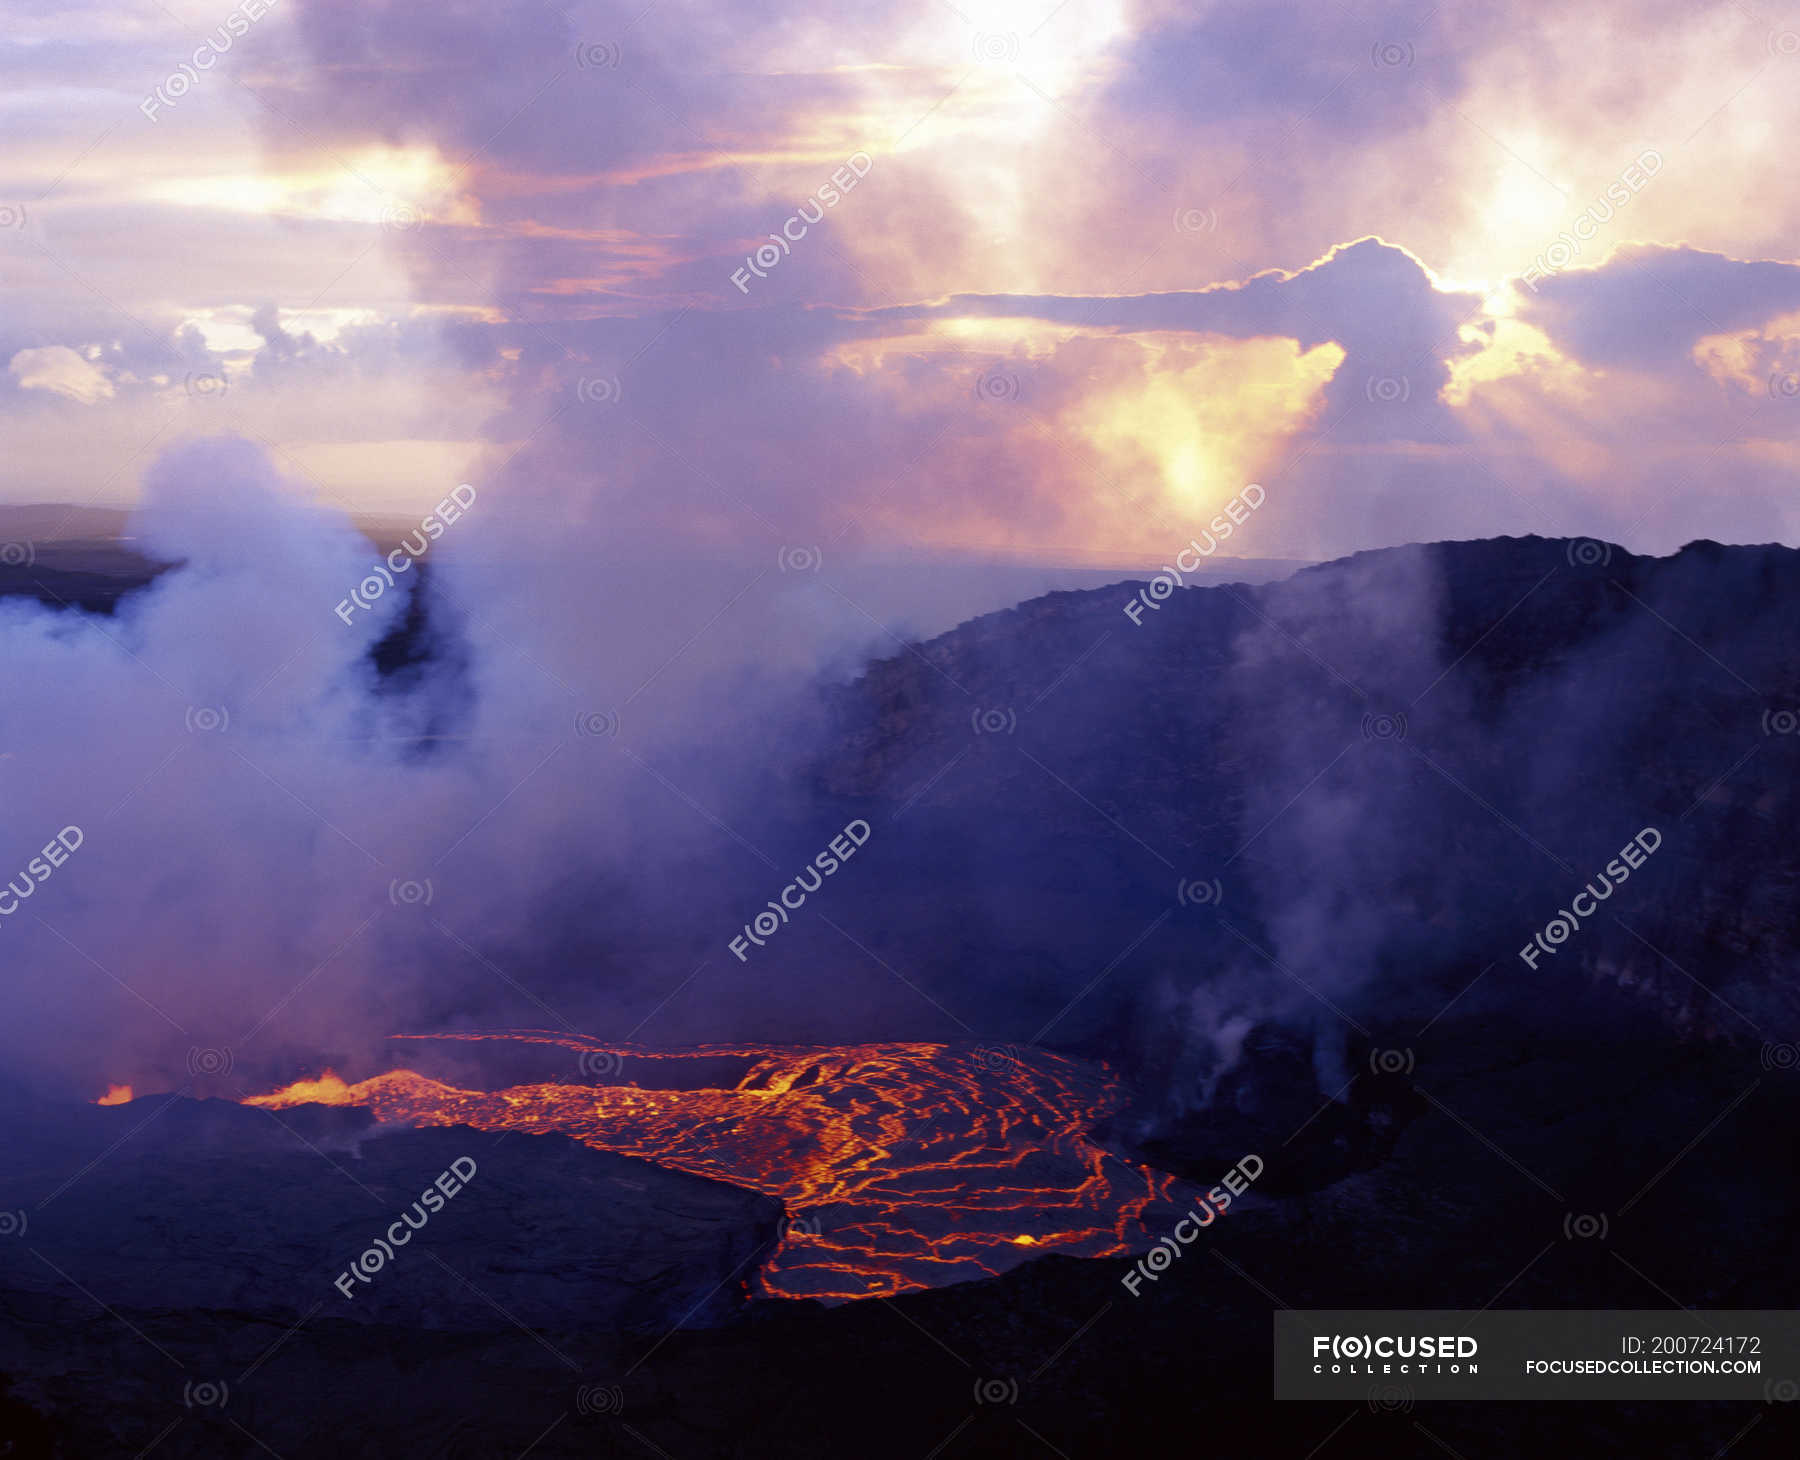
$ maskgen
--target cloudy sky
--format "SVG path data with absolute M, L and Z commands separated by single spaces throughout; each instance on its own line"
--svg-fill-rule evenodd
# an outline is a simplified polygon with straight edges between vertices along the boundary
M 0 269 L 1 502 L 131 503 L 158 456 L 192 436 L 246 437 L 299 489 L 351 509 L 418 517 L 462 479 L 539 529 L 693 548 L 861 547 L 1113 566 L 1160 562 L 1251 480 L 1268 498 L 1228 551 L 1318 558 L 1399 541 L 1528 532 L 1601 537 L 1660 552 L 1694 538 L 1800 541 L 1793 468 L 1800 429 L 1800 196 L 1790 161 L 1800 110 L 1800 12 L 1752 3 L 1527 4 L 1122 0 L 914 0 L 902 6 L 373 0 L 9 0 L 0 45 Z

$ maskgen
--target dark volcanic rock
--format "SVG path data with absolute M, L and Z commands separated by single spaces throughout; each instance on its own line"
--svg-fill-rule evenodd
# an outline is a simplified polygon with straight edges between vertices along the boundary
M 1363 1065 L 1356 1077 L 1334 1092 L 1318 1088 L 1313 1045 L 1303 1032 L 1267 1023 L 1252 1029 L 1234 1059 L 1204 1088 L 1204 1100 L 1182 1109 L 1128 1109 L 1099 1129 L 1097 1135 L 1155 1166 L 1209 1187 L 1246 1152 L 1273 1153 L 1256 1190 L 1263 1195 L 1289 1195 L 1319 1189 L 1388 1161 L 1404 1131 L 1429 1108 L 1403 1069 L 1383 1066 L 1384 1052 L 1357 1041 L 1353 1051 Z M 1157 1076 L 1139 1072 L 1144 1084 L 1158 1086 Z
M 1794 1452 L 1800 1404 L 1276 1405 L 1269 1400 L 1271 1311 L 1298 1308 L 1785 1308 L 1800 1305 L 1800 1085 L 1795 1066 L 1800 718 L 1800 554 L 1702 544 L 1658 561 L 1596 546 L 1527 539 L 1367 554 L 1272 586 L 1178 592 L 1138 628 L 1120 612 L 1127 590 L 1055 596 L 982 620 L 879 666 L 835 698 L 842 742 L 810 768 L 815 800 L 789 813 L 797 853 L 855 809 L 875 830 L 853 870 L 831 882 L 831 916 L 881 960 L 867 989 L 924 987 L 988 1038 L 1077 1042 L 1114 1056 L 1145 1091 L 1140 1147 L 1209 1182 L 1250 1149 L 1268 1162 L 1255 1190 L 1136 1298 L 1120 1285 L 1129 1262 L 1043 1258 L 999 1279 L 843 1306 L 751 1305 L 740 1321 L 670 1330 L 690 1300 L 706 1318 L 733 1307 L 775 1204 L 543 1137 L 371 1132 L 355 1111 L 261 1112 L 194 1101 L 0 1117 L 0 1453 L 64 1457 L 441 1456 L 895 1457 L 1156 1455 L 1197 1449 L 1276 1455 L 1785 1455 Z M 451 1161 L 469 1154 L 477 1175 L 353 1301 L 330 1282 Z M 1577 934 L 1531 970 L 1516 953 L 1645 824 L 1664 844 Z M 857 967 L 829 928 L 819 934 L 834 981 Z M 808 925 L 796 920 L 781 946 L 800 968 Z M 745 886 L 750 908 L 769 892 L 760 861 Z
M 91 613 L 112 615 L 126 596 L 151 584 L 171 566 L 148 558 L 121 543 L 104 540 L 87 541 L 65 540 L 34 544 L 21 538 L 8 543 L 9 553 L 0 563 L 0 607 L 9 598 L 30 598 L 49 608 L 78 608 Z
M 1800 1113 L 1800 1075 L 1765 1069 L 1753 1054 L 1681 1040 L 1649 1016 L 1603 1020 L 1598 1002 L 1583 1023 L 1448 1014 L 1421 1044 L 1412 1078 L 1432 1099 L 1382 1164 L 1313 1191 L 1234 1207 L 1138 1298 L 1120 1285 L 1129 1261 L 1046 1258 L 994 1280 L 822 1310 L 806 1304 L 753 1305 L 746 1322 L 625 1338 L 579 1316 L 529 1331 L 498 1320 L 483 1332 L 352 1321 L 330 1305 L 296 1325 L 217 1308 L 128 1307 L 104 1289 L 0 1293 L 0 1453 L 71 1460 L 149 1452 L 148 1460 L 299 1460 L 315 1454 L 564 1460 L 665 1455 L 675 1460 L 919 1460 L 923 1457 L 1153 1456 L 1197 1450 L 1327 1459 L 1342 1456 L 1779 1456 L 1794 1453 L 1800 1407 L 1790 1403 L 1279 1405 L 1271 1401 L 1270 1320 L 1274 1308 L 1785 1308 L 1800 1304 L 1800 1165 L 1785 1133 Z M 1410 1026 L 1372 1025 L 1382 1048 L 1417 1035 Z M 1573 1214 L 1605 1219 L 1599 1235 L 1582 1235 Z M 1291 1156 L 1272 1145 L 1264 1187 Z M 418 1240 L 434 1237 L 481 1177 Z M 382 1273 L 377 1282 L 409 1280 L 417 1264 Z
M 776 1239 L 781 1204 L 741 1189 L 592 1149 L 564 1137 L 476 1132 L 462 1127 L 403 1130 L 372 1127 L 365 1111 L 305 1107 L 274 1114 L 224 1102 L 158 1096 L 111 1108 L 30 1107 L 13 1112 L 6 1123 L 22 1135 L 0 1150 L 0 1210 L 12 1230 L 0 1246 L 0 1291 L 68 1297 L 77 1284 L 109 1305 L 143 1311 L 229 1311 L 259 1321 L 292 1322 L 317 1311 L 337 1321 L 468 1331 L 590 1323 L 612 1331 L 662 1333 L 680 1324 L 725 1321 L 744 1304 L 743 1276 Z M 368 1258 L 369 1281 L 350 1280 L 348 1298 L 333 1284 L 381 1239 L 392 1253 Z M 453 1165 L 469 1179 L 433 1185 Z M 420 1199 L 428 1187 L 441 1199 L 436 1210 Z
M 1490 968 L 1476 999 L 1517 998 L 1548 1010 L 1576 983 L 1603 982 L 1698 1037 L 1779 1043 L 1800 1037 L 1800 860 L 1790 832 L 1800 813 L 1800 552 L 1699 542 L 1661 560 L 1596 543 L 1526 538 L 1387 549 L 1301 571 L 1283 583 L 1180 589 L 1136 625 L 1122 613 L 1136 586 L 1052 595 L 979 620 L 877 665 L 834 696 L 835 727 L 812 784 L 871 820 L 883 861 L 880 888 L 846 887 L 846 926 L 967 1016 L 968 986 L 1008 986 L 1007 1012 L 1026 1035 L 1055 1018 L 1055 1037 L 1144 1066 L 1144 1041 L 1209 1023 L 1190 996 L 1232 980 L 1284 991 L 1281 999 L 1210 998 L 1215 1016 L 1413 1010 L 1422 1024 Z M 1518 952 L 1645 827 L 1656 827 L 1662 846 L 1564 945 L 1528 966 Z M 1070 1001 L 1125 949 L 1130 963 L 1098 995 Z

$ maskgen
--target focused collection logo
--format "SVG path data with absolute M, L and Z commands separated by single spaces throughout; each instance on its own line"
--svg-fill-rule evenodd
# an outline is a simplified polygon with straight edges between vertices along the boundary
M 1460 1373 L 1477 1374 L 1480 1366 L 1473 1362 L 1479 1352 L 1478 1340 L 1469 1335 L 1365 1334 L 1314 1335 L 1312 1340 L 1313 1374 L 1395 1375 Z

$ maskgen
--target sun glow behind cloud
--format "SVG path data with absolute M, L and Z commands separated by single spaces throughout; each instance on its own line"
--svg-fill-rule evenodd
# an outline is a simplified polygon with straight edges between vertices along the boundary
M 1201 338 L 1173 334 L 1135 337 L 1144 354 L 1143 373 L 1079 401 L 1060 424 L 1091 441 L 1119 478 L 1154 487 L 1147 495 L 1152 509 L 1182 523 L 1205 521 L 1267 465 L 1290 436 L 1311 418 L 1321 389 L 1344 360 L 1344 350 L 1332 343 L 1302 353 L 1292 340 Z
M 632 421 L 685 455 L 708 430 L 736 431 L 777 481 L 783 454 L 886 483 L 942 429 L 933 472 L 977 495 L 968 512 L 898 490 L 885 529 L 941 545 L 1137 550 L 1149 511 L 1201 512 L 1252 478 L 1277 481 L 1289 456 L 1357 461 L 1318 506 L 1358 535 L 1416 462 L 1492 454 L 1595 498 L 1663 471 L 1649 443 L 1728 435 L 1706 402 L 1776 396 L 1750 434 L 1780 437 L 1800 415 L 1774 387 L 1797 367 L 1788 327 L 1704 327 L 1657 364 L 1589 358 L 1514 280 L 1649 146 L 1669 163 L 1582 247 L 1576 271 L 1608 266 L 1637 240 L 1683 241 L 1751 263 L 1782 257 L 1800 214 L 1775 146 L 1800 120 L 1793 48 L 1746 11 L 1669 12 L 1632 27 L 1618 6 L 1524 13 L 1460 4 L 1371 18 L 1352 9 L 1294 25 L 1284 7 L 1149 0 L 968 0 L 863 11 L 647 10 L 616 38 L 591 13 L 293 0 L 153 124 L 100 125 L 100 103 L 124 112 L 194 41 L 178 18 L 131 15 L 118 51 L 61 66 L 53 21 L 23 21 L 30 74 L 0 109 L 16 128 L 0 220 L 23 198 L 15 331 L 4 352 L 24 440 L 78 415 L 107 481 L 157 423 L 139 412 L 150 381 L 170 405 L 194 362 L 164 357 L 176 340 L 201 343 L 232 392 L 198 431 L 240 412 L 339 489 L 390 474 L 406 449 L 435 470 L 479 436 L 538 448 L 573 430 L 552 468 L 585 482 L 582 431 Z M 750 296 L 727 282 L 745 254 L 858 149 L 874 169 Z M 1272 312 L 1175 298 L 1298 271 L 1369 235 L 1418 260 L 1437 293 L 1421 292 L 1406 268 L 1349 268 L 1288 291 Z M 628 410 L 551 419 L 571 372 L 625 373 Z M 941 317 L 955 295 L 1017 296 L 1044 317 Z M 625 446 L 627 493 L 656 492 L 668 456 Z M 1404 28 L 1403 65 L 1371 63 L 1372 24 Z M 1134 298 L 1114 331 L 1073 323 L 1090 302 Z M 868 423 L 862 458 L 833 455 L 831 420 Z M 1019 378 L 1017 399 L 977 401 L 973 386 L 988 369 Z M 15 479 L 62 482 L 74 445 Z M 574 38 L 605 42 L 617 65 L 578 65 Z M 1445 467 L 1444 501 L 1481 473 Z M 735 493 L 737 462 L 713 459 L 707 469 Z M 1399 409 L 1363 393 L 1366 380 L 1399 390 Z M 692 348 L 683 368 L 652 374 L 659 356 Z M 428 320 L 442 322 L 442 352 L 418 344 Z M 759 501 L 768 522 L 812 506 Z
M 458 190 L 461 173 L 429 146 L 366 147 L 344 158 L 320 157 L 270 170 L 179 175 L 152 179 L 137 190 L 143 198 L 190 208 L 240 212 L 298 220 L 377 225 L 405 233 L 427 222 L 479 226 L 481 213 L 475 200 Z

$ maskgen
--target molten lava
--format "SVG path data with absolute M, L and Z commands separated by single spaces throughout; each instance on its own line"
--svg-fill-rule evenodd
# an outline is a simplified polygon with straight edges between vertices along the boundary
M 132 1085 L 127 1084 L 111 1084 L 105 1094 L 94 1101 L 95 1105 L 108 1106 L 130 1103 L 134 1097 Z
M 997 1274 L 1044 1250 L 1099 1257 L 1145 1249 L 1154 1239 L 1144 1225 L 1152 1207 L 1167 1221 L 1181 1201 L 1177 1179 L 1125 1161 L 1090 1140 L 1086 1132 L 1121 1105 L 1124 1093 L 1104 1068 L 1039 1049 L 962 1048 L 935 1043 L 764 1047 L 715 1045 L 673 1050 L 606 1044 L 551 1032 L 519 1031 L 407 1037 L 506 1040 L 555 1045 L 582 1051 L 584 1067 L 616 1070 L 624 1059 L 750 1059 L 751 1067 L 732 1089 L 643 1089 L 634 1085 L 530 1084 L 489 1092 L 461 1089 L 400 1068 L 350 1086 L 330 1072 L 247 1102 L 271 1110 L 309 1103 L 367 1106 L 383 1121 L 568 1135 L 590 1145 L 780 1197 L 789 1215 L 779 1244 L 751 1281 L 754 1296 L 840 1300 L 889 1294 Z

